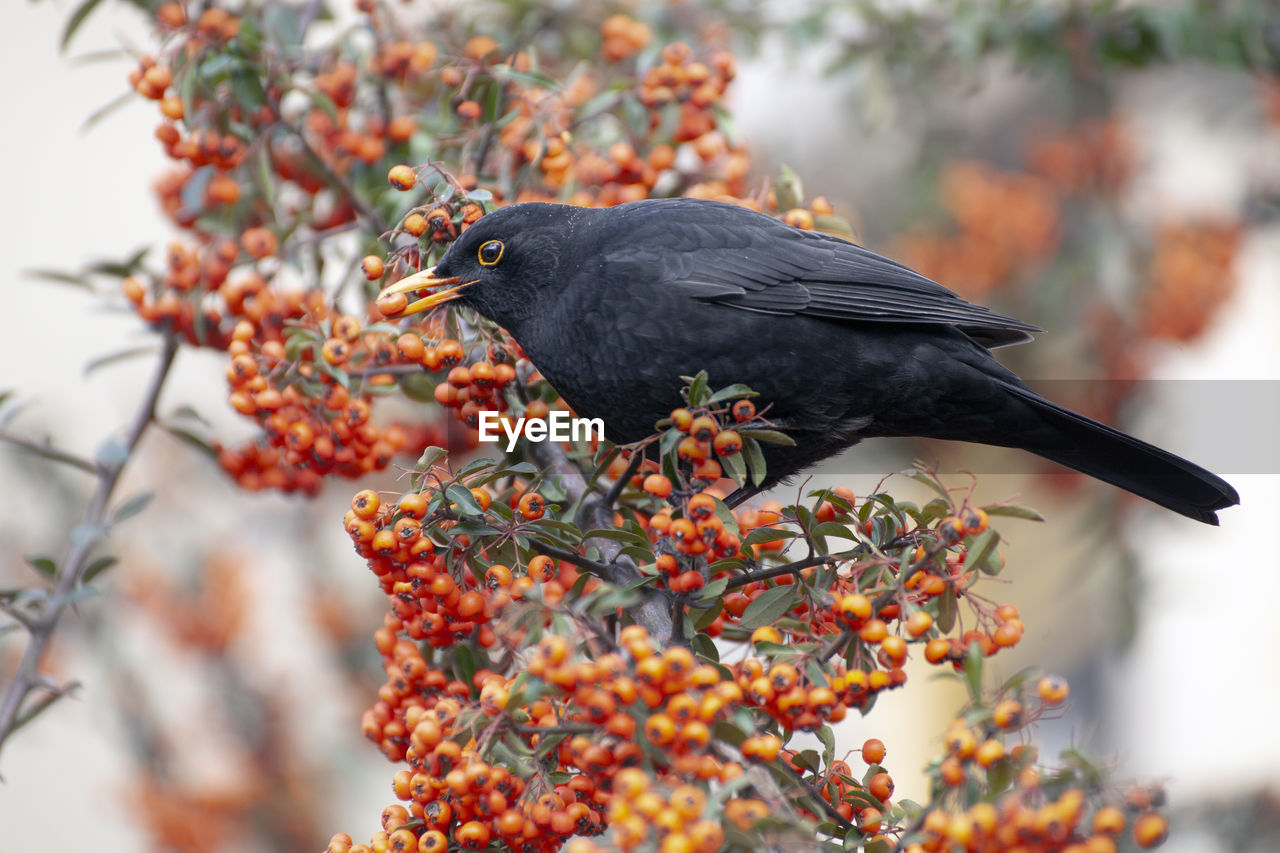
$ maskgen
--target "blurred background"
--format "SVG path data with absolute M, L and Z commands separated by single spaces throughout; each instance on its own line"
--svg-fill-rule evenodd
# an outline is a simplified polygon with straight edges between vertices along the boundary
M 1167 784 L 1175 850 L 1276 850 L 1280 840 L 1280 635 L 1280 568 L 1268 533 L 1280 509 L 1280 334 L 1280 76 L 1280 20 L 1269 3 L 874 2 L 597 4 L 564 1 L 540 5 L 590 21 L 624 10 L 661 31 L 674 21 L 737 53 L 740 70 L 727 102 L 736 137 L 775 192 L 825 196 L 867 246 L 909 264 L 972 299 L 1046 328 L 1036 344 L 1002 351 L 1003 360 L 1051 397 L 1188 457 L 1229 478 L 1243 498 L 1212 530 L 1016 454 L 938 444 L 877 442 L 819 470 L 808 486 L 849 485 L 861 496 L 918 457 L 934 463 L 954 485 L 977 473 L 980 500 L 1015 498 L 1042 511 L 1048 523 L 1006 522 L 1007 564 L 996 597 L 1020 607 L 1027 635 L 995 668 L 1004 676 L 1032 663 L 1066 675 L 1073 685 L 1070 711 L 1038 732 L 1046 751 L 1075 746 L 1112 758 L 1120 778 Z M 63 623 L 45 670 L 81 686 L 9 742 L 0 765 L 0 827 L 5 847 L 69 850 L 89 842 L 108 850 L 316 850 L 337 830 L 367 836 L 390 797 L 385 759 L 361 738 L 358 719 L 382 677 L 369 637 L 381 621 L 382 596 L 351 549 L 340 520 L 357 485 L 331 484 L 316 500 L 238 490 L 209 459 L 169 434 L 150 433 L 119 494 L 155 491 L 155 499 L 112 540 L 121 561 Z M 76 270 L 169 239 L 149 183 L 162 169 L 154 106 L 135 97 L 90 124 L 86 119 L 130 90 L 124 77 L 156 38 L 129 4 L 104 4 L 63 52 L 59 44 L 78 3 L 12 3 L 3 30 L 5 141 L 2 316 L 11 318 L 0 344 L 4 431 L 44 437 L 87 456 L 128 421 L 151 370 L 150 360 L 91 361 L 155 343 L 122 300 L 31 276 L 33 270 Z M 86 477 L 0 445 L 0 589 L 32 583 L 23 555 L 56 552 L 86 500 Z M 840 731 L 850 749 L 872 735 L 885 741 L 899 797 L 925 800 L 921 773 L 962 695 L 917 668 L 910 689 L 885 696 L 868 718 L 847 720 Z M 230 444 L 252 432 L 225 404 L 223 357 L 186 348 L 160 411 L 198 410 L 211 432 Z M 540 4 L 469 4 L 475 18 L 512 22 Z M 0 636 L 0 684 L 6 684 L 22 650 L 16 635 Z M 415 21 L 461 3 L 394 4 Z M 885 487 L 903 498 L 919 497 L 917 484 L 896 476 Z M 325 32 L 340 33 L 355 13 L 336 7 Z M 391 472 L 360 485 L 391 487 Z

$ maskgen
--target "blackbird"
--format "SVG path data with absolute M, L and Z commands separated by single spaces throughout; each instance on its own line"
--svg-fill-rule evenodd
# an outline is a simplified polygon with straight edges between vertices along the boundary
M 578 416 L 603 419 L 607 438 L 622 444 L 645 438 L 680 403 L 681 378 L 705 369 L 714 384 L 746 383 L 771 405 L 767 416 L 795 439 L 795 446 L 764 447 L 768 475 L 761 490 L 868 437 L 921 436 L 1021 448 L 1144 497 L 1190 518 L 1217 525 L 1216 510 L 1239 503 L 1237 492 L 1221 478 L 1186 460 L 1060 406 L 1039 395 L 991 355 L 990 349 L 1029 341 L 1038 328 L 973 304 L 901 264 L 824 233 L 796 229 L 762 213 L 725 203 L 690 199 L 644 200 L 599 210 L 540 202 L 517 204 L 489 213 L 463 232 L 433 269 L 424 270 L 389 287 L 383 295 L 443 287 L 407 306 L 406 314 L 455 300 L 504 327 Z

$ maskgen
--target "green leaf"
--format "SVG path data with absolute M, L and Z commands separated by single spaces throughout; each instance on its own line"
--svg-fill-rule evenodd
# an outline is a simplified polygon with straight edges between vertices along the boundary
M 968 547 L 968 551 L 964 565 L 964 570 L 969 571 L 977 569 L 987 574 L 994 575 L 998 574 L 1001 568 L 997 547 L 1000 540 L 999 534 L 995 530 L 989 529 L 974 537 Z
M 751 531 L 742 541 L 741 546 L 743 550 L 751 546 L 776 541 L 795 538 L 799 533 L 785 529 L 773 527 L 759 527 Z
M 822 757 L 824 765 L 830 765 L 834 759 L 835 741 L 835 736 L 832 728 L 828 725 L 823 725 L 816 733 L 824 748 Z
M 981 507 L 988 516 L 1002 516 L 1029 520 L 1041 522 L 1045 520 L 1039 512 L 1032 508 L 1024 506 L 1003 504 L 998 504 Z
M 943 500 L 950 506 L 950 495 L 938 479 L 932 475 L 918 468 L 911 468 L 900 472 L 901 476 L 907 477 L 923 484 L 927 486 L 940 495 Z
M 60 41 L 60 50 L 65 52 L 71 40 L 89 16 L 101 2 L 101 0 L 86 0 L 72 13 L 65 26 Z
M 706 405 L 706 398 L 709 394 L 709 390 L 708 377 L 706 371 L 700 371 L 696 376 L 690 377 L 682 377 L 690 383 L 688 393 L 688 398 L 690 406 L 694 408 L 698 408 Z
M 763 443 L 787 446 L 796 446 L 796 441 L 781 431 L 770 429 L 751 428 L 738 430 L 739 434 L 745 438 L 750 438 Z
M 121 362 L 143 355 L 154 354 L 157 350 L 154 343 L 120 350 L 92 359 L 85 366 L 83 372 L 85 377 L 102 367 Z
M 772 624 L 780 619 L 794 607 L 798 599 L 798 586 L 793 584 L 766 589 L 748 605 L 740 620 L 740 628 L 751 632 L 757 628 Z
M 52 580 L 57 576 L 57 566 L 55 561 L 50 557 L 43 555 L 30 554 L 24 556 L 25 561 L 40 574 Z
M 184 428 L 161 422 L 157 422 L 158 426 L 166 432 L 200 451 L 212 459 L 217 459 L 217 450 L 205 439 Z
M 958 604 L 955 593 L 954 588 L 948 585 L 941 595 L 936 598 L 937 606 L 937 615 L 936 624 L 941 633 L 946 634 L 954 628 L 958 614 Z
M 118 562 L 118 558 L 110 555 L 104 555 L 94 560 L 83 572 L 82 579 L 84 583 L 89 583 Z
M 112 518 L 112 523 L 116 524 L 124 521 L 140 513 L 151 501 L 156 494 L 152 491 L 147 491 L 133 497 L 121 504 L 114 512 Z
M 249 68 L 239 68 L 231 73 L 229 80 L 233 95 L 238 103 L 245 112 L 255 111 L 265 103 L 265 92 L 258 74 Z
M 743 462 L 743 454 L 736 454 L 719 458 L 723 467 L 725 476 L 731 479 L 740 486 L 744 486 L 748 476 L 747 466 Z
M 710 396 L 707 401 L 707 405 L 710 406 L 725 400 L 741 398 L 748 398 L 758 396 L 749 386 L 739 383 L 735 383 L 717 391 Z
M 767 465 L 758 442 L 751 438 L 745 438 L 743 444 L 743 454 L 750 469 L 753 485 L 759 486 L 764 482 L 767 472 Z
M 602 538 L 617 541 L 647 549 L 650 543 L 646 537 L 634 531 L 620 528 L 600 528 L 586 532 L 583 537 L 584 541 L 594 538 Z
M 972 700 L 977 701 L 981 695 L 981 685 L 983 662 L 984 656 L 976 641 L 969 646 L 965 662 L 965 683 Z
M 465 515 L 474 515 L 479 516 L 485 513 L 476 501 L 470 490 L 459 484 L 455 483 L 448 486 L 445 493 L 447 498 L 456 505 L 459 512 Z
M 713 639 L 704 633 L 695 633 L 690 641 L 691 649 L 702 659 L 714 664 L 719 662 L 718 650 Z
M 711 624 L 712 624 L 723 610 L 723 601 L 715 601 L 713 605 L 702 609 L 695 620 L 694 625 L 695 630 L 699 631 L 703 631 Z
M 81 276 L 63 271 L 48 269 L 30 269 L 24 271 L 24 275 L 46 281 L 62 284 L 71 285 L 93 292 L 94 288 L 91 283 Z
M 717 599 L 723 596 L 727 588 L 729 578 L 725 577 L 711 581 L 700 590 L 697 600 L 701 601 L 705 601 Z
M 436 446 L 427 446 L 417 461 L 416 468 L 420 471 L 427 472 L 443 460 L 448 457 L 449 451 L 443 448 Z

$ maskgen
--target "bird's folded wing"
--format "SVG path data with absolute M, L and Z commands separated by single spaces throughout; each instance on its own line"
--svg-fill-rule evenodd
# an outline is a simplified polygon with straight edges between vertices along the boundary
M 724 229 L 725 233 L 712 233 L 724 226 L 694 224 L 669 243 L 658 261 L 663 281 L 692 297 L 745 310 L 783 315 L 807 315 L 846 321 L 952 325 L 988 348 L 1024 342 L 1041 329 L 965 301 L 953 292 L 902 265 L 850 243 L 815 232 L 797 232 L 778 223 L 776 228 L 755 221 L 750 229 Z

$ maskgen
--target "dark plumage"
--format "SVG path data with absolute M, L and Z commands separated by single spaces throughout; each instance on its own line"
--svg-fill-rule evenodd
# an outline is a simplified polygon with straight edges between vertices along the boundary
M 861 440 L 879 436 L 923 436 L 1022 448 L 1142 496 L 1188 517 L 1216 525 L 1216 510 L 1238 504 L 1238 494 L 1226 481 L 1184 459 L 1058 406 L 1037 394 L 993 358 L 988 349 L 1028 341 L 1037 328 L 972 304 L 906 267 L 832 236 L 794 229 L 770 217 L 731 205 L 688 199 L 642 201 L 602 210 L 534 203 L 510 206 L 487 215 L 462 234 L 436 267 L 393 286 L 397 292 L 448 284 L 452 287 L 410 307 L 419 310 L 454 298 L 508 329 L 546 378 L 581 416 L 603 418 L 608 436 L 616 442 L 633 442 L 654 432 L 654 424 L 679 404 L 680 377 L 705 369 L 716 386 L 741 381 L 760 393 L 759 402 L 773 404 L 769 416 L 795 438 L 797 447 L 767 446 L 768 486 Z

